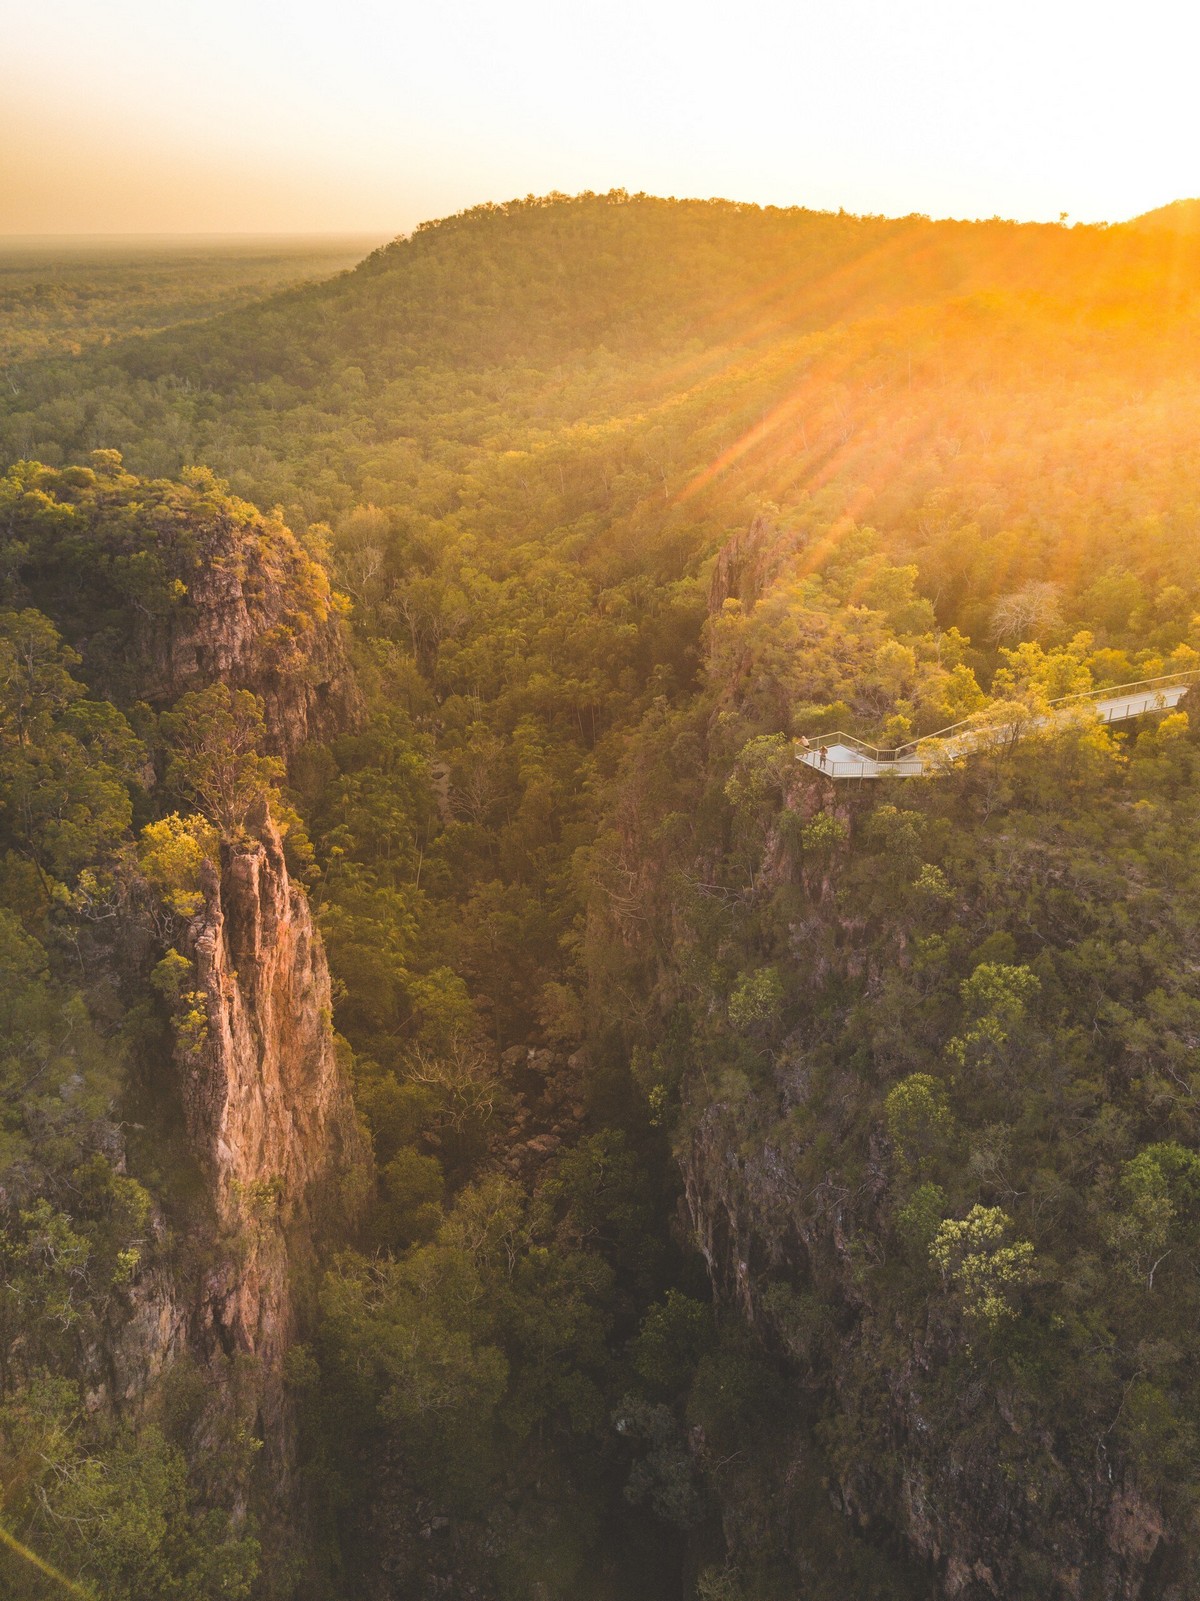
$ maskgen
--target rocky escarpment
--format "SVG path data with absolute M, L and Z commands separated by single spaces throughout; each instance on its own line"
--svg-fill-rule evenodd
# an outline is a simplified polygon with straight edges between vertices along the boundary
M 673 727 L 650 774 L 660 812 L 651 812 L 641 766 L 629 764 L 609 839 L 621 879 L 594 903 L 592 943 L 632 992 L 662 996 L 650 1027 L 631 1028 L 636 1072 L 668 1113 L 684 1192 L 680 1224 L 703 1256 L 727 1324 L 755 1355 L 771 1405 L 742 1405 L 736 1426 L 691 1435 L 694 1451 L 720 1453 L 714 1493 L 734 1570 L 756 1574 L 767 1553 L 782 1594 L 902 1595 L 950 1601 L 1054 1596 L 1082 1601 L 1179 1601 L 1195 1592 L 1191 1525 L 1170 1480 L 1130 1424 L 1146 1357 L 1170 1324 L 1142 1278 L 1136 1291 L 1095 1292 L 1101 1274 L 1122 1275 L 1098 1186 L 1078 1189 L 1068 1225 L 1054 1235 L 1018 1190 L 1051 1180 L 1065 1213 L 1067 1138 L 1041 1158 L 1057 1107 L 1034 1099 L 1065 1053 L 1065 1037 L 1039 1018 L 991 1081 L 977 1061 L 960 1077 L 951 1040 L 974 1025 L 963 980 L 994 951 L 1025 954 L 1007 928 L 1013 902 L 1036 928 L 1034 892 L 1000 893 L 1014 835 L 972 834 L 983 869 L 951 856 L 959 891 L 929 863 L 937 837 L 911 792 L 827 783 L 793 760 L 786 739 L 754 737 L 730 786 L 722 756 L 708 769 L 733 803 L 722 828 L 680 825 L 690 792 L 670 787 L 674 752 L 686 749 Z M 947 1240 L 975 1207 L 1035 1253 L 1036 1269 L 985 1321 L 931 1249 L 944 1221 Z M 947 1084 L 946 1134 L 934 1157 L 906 1155 L 893 1131 L 894 1086 Z M 820 1589 L 806 1574 L 826 1539 L 876 1570 L 887 1564 L 889 1588 Z M 938 990 L 927 965 L 962 928 L 963 955 Z M 1027 877 L 1037 885 L 1065 869 L 1040 836 Z M 1018 1168 L 1007 1117 L 1024 1096 L 1030 1147 Z M 667 829 L 677 829 L 674 855 L 660 853 Z M 813 1531 L 832 1505 L 839 1516 L 823 1533 Z
M 1075 1601 L 1179 1601 L 1192 1592 L 1181 1572 L 1182 1539 L 1164 1503 L 1116 1437 L 1120 1397 L 1096 1431 L 1093 1451 L 1080 1451 L 1062 1419 L 1031 1401 L 1022 1367 L 977 1350 L 933 1278 L 919 1312 L 898 1315 L 892 1291 L 898 1278 L 920 1279 L 885 1222 L 895 1159 L 882 1125 L 863 1137 L 863 1059 L 831 1047 L 821 1026 L 810 1024 L 782 1039 L 752 1094 L 700 1072 L 687 1078 L 677 1144 L 687 1231 L 704 1258 L 717 1299 L 736 1311 L 786 1376 L 795 1406 L 765 1455 L 727 1475 L 721 1497 L 729 1548 L 742 1554 L 763 1538 L 764 1507 L 770 1506 L 769 1544 L 800 1564 L 805 1541 L 802 1490 L 814 1475 L 850 1529 L 916 1563 L 918 1593 L 943 1601 L 997 1601 L 1039 1594 Z M 790 902 L 789 953 L 809 986 L 862 984 L 867 1006 L 884 1008 L 894 966 L 912 960 L 900 943 L 883 963 L 865 925 L 850 918 L 843 893 L 847 864 L 813 851 L 800 869 L 789 863 L 786 841 L 773 829 L 763 845 L 760 886 L 768 894 L 791 880 L 803 891 Z M 829 795 L 798 774 L 789 795 L 789 813 L 809 827 L 822 814 L 861 824 L 864 799 Z
M 766 517 L 759 515 L 754 518 L 746 529 L 738 531 L 719 551 L 711 574 L 708 599 L 709 612 L 719 612 L 727 600 L 736 600 L 749 611 L 764 592 L 786 567 L 804 541 L 803 533 L 781 530 Z
M 31 465 L 21 484 L 26 492 L 9 514 L 18 597 L 43 609 L 82 658 L 92 691 L 124 708 L 141 701 L 161 710 L 186 693 L 219 681 L 262 697 L 269 742 L 275 753 L 288 756 L 309 739 L 326 739 L 355 722 L 360 701 L 347 658 L 339 604 L 323 568 L 283 521 L 229 495 L 205 469 L 189 469 L 183 482 L 140 479 L 124 470 L 118 452 L 97 451 L 88 466 L 57 470 Z
M 252 1357 L 259 1369 L 259 1409 L 263 1438 L 285 1459 L 287 1424 L 282 1384 L 282 1359 L 297 1330 L 299 1286 L 309 1279 L 317 1241 L 334 1223 L 351 1224 L 365 1194 L 369 1157 L 353 1108 L 347 1074 L 332 1030 L 330 980 L 322 945 L 303 890 L 290 882 L 278 833 L 264 804 L 250 822 L 256 839 L 224 847 L 221 868 L 207 874 L 204 909 L 191 923 L 185 946 L 195 965 L 195 1001 L 204 1021 L 180 1041 L 183 1103 L 191 1141 L 207 1177 L 218 1230 L 224 1245 L 202 1288 L 203 1322 L 210 1353 Z
M 360 704 L 347 659 L 343 633 L 325 573 L 284 526 L 257 517 L 247 521 L 222 511 L 206 518 L 195 531 L 203 552 L 180 581 L 185 591 L 169 609 L 133 615 L 130 639 L 131 655 L 138 663 L 140 696 L 154 705 L 167 705 L 186 692 L 220 681 L 235 689 L 247 689 L 262 697 L 270 747 L 287 756 L 311 739 L 324 739 L 355 722 Z
M 924 1569 L 926 1594 L 941 1601 L 999 1601 L 1040 1594 L 1072 1601 L 1181 1601 L 1190 1591 L 1171 1580 L 1171 1532 L 1162 1508 L 1146 1495 L 1102 1438 L 1091 1463 L 1067 1457 L 1051 1420 L 1033 1418 L 1016 1382 L 989 1371 L 966 1371 L 955 1395 L 955 1426 L 945 1425 L 945 1392 L 938 1379 L 953 1351 L 953 1333 L 934 1317 L 913 1341 L 888 1321 L 865 1286 L 864 1266 L 881 1262 L 870 1232 L 872 1197 L 885 1183 L 880 1167 L 868 1169 L 854 1192 L 833 1165 L 817 1187 L 798 1184 L 815 1077 L 802 1040 L 792 1040 L 775 1067 L 782 1119 L 762 1118 L 751 1137 L 744 1110 L 713 1099 L 696 1118 L 681 1156 L 688 1220 L 722 1299 L 735 1306 L 768 1348 L 780 1354 L 797 1392 L 809 1400 L 772 1456 L 726 1486 L 723 1509 L 731 1549 L 744 1547 L 747 1529 L 760 1530 L 761 1501 L 773 1501 L 777 1550 L 803 1548 L 801 1514 L 781 1488 L 801 1482 L 814 1457 L 813 1428 L 837 1439 L 833 1416 L 870 1431 L 874 1449 L 837 1451 L 820 1465 L 824 1484 L 850 1529 L 866 1530 L 890 1547 L 897 1537 Z M 1035 1476 L 1014 1473 L 1013 1462 L 1026 1454 L 1052 1476 L 1053 1496 Z M 817 1305 L 839 1308 L 836 1324 L 820 1327 L 803 1309 Z M 851 1070 L 822 1094 L 853 1098 Z

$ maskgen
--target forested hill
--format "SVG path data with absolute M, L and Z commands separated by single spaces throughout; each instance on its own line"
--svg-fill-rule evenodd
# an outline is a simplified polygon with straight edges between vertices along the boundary
M 936 780 L 838 790 L 792 758 L 797 734 L 905 740 L 970 715 L 1037 718 L 1050 698 L 1200 665 L 1200 242 L 1174 231 L 865 218 L 611 194 L 488 206 L 417 230 L 339 278 L 77 359 L 22 364 L 0 397 L 1 759 L 15 800 L 0 813 L 6 963 L 29 1051 L 68 1013 L 90 1029 L 88 1168 L 15 1058 L 5 1069 L 13 1150 L 53 1175 L 51 1214 L 4 1178 L 10 1300 L 0 1299 L 0 1465 L 21 1539 L 121 1601 L 222 1596 L 733 1601 L 1038 1598 L 1173 1601 L 1200 1589 L 1195 1443 L 1200 1429 L 1200 1116 L 1195 705 L 1115 733 L 1086 722 L 977 754 Z M 270 1259 L 263 1317 L 281 1305 L 287 1177 L 242 1150 L 228 1212 L 208 1217 L 187 1148 L 176 1068 L 202 1047 L 218 855 L 231 904 L 256 903 L 308 951 L 311 904 L 333 975 L 309 966 L 304 1019 L 325 1066 L 327 1126 L 345 1128 L 348 1085 L 370 1141 L 332 1238 L 325 1210 L 296 1260 L 294 1327 L 272 1329 L 272 1430 L 248 1403 L 236 1320 L 205 1358 L 229 1376 L 222 1414 L 193 1370 L 197 1336 L 124 1413 L 85 1408 L 91 1362 L 152 1321 L 170 1256 Z M 72 1275 L 89 1289 L 87 1336 L 59 1328 Z M 246 917 L 245 954 L 216 977 L 257 983 L 259 925 Z M 260 1439 L 290 1463 L 285 1490 L 252 1467 Z M 210 766 L 233 741 L 233 778 L 214 799 Z M 53 1250 L 52 1295 L 30 1288 Z
M 528 515 L 586 532 L 592 514 L 622 523 L 649 479 L 667 503 L 652 515 L 694 529 L 715 513 L 720 535 L 738 523 L 755 497 L 783 505 L 818 491 L 878 525 L 935 486 L 1008 517 L 1008 484 L 1071 475 L 1074 505 L 1099 467 L 1106 493 L 1166 469 L 1166 446 L 1185 475 L 1192 459 L 1191 391 L 1200 246 L 1192 239 L 1135 230 L 881 219 L 616 196 L 487 207 L 419 230 L 331 282 L 281 295 L 242 312 L 75 362 L 26 367 L 0 395 L 0 456 L 57 462 L 98 447 L 121 449 L 133 470 L 172 474 L 199 459 L 260 505 L 281 505 L 292 524 L 334 520 L 358 502 L 400 509 L 405 519 L 453 514 L 521 522 Z
M 845 321 L 983 293 L 1043 295 L 1067 302 L 1084 297 L 1097 309 L 1150 289 L 1158 312 L 1191 304 L 1200 252 L 1188 245 L 1173 263 L 1173 281 L 1161 280 L 1161 246 L 1128 226 L 1111 229 L 880 218 L 645 197 L 605 196 L 490 205 L 429 225 L 371 255 L 354 273 L 277 298 L 213 328 L 151 340 L 122 362 L 133 374 L 155 377 L 171 373 L 220 385 L 270 373 L 318 383 L 334 368 L 357 363 L 374 380 L 394 377 L 405 364 L 481 366 L 570 358 L 601 345 L 627 356 L 652 355 L 695 339 L 707 345 L 758 345 Z
M 1167 229 L 1186 234 L 1195 234 L 1200 227 L 1200 199 L 1190 198 L 1177 200 L 1166 205 L 1141 214 L 1132 220 L 1130 226 L 1145 229 Z

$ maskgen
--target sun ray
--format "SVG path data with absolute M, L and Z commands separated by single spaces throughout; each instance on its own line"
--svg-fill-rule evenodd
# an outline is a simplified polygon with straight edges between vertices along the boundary
M 94 1593 L 62 1573 L 45 1559 L 19 1540 L 0 1523 L 0 1543 L 9 1549 L 80 1601 L 97 1601 Z

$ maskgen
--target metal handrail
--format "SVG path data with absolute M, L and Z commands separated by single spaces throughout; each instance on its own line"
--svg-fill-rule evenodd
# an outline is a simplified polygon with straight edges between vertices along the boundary
M 1182 680 L 1197 677 L 1200 673 L 1200 669 L 1189 669 L 1119 685 L 1098 686 L 1051 700 L 1046 703 L 1047 709 L 1082 703 L 1088 700 L 1118 698 L 1127 693 L 1156 685 L 1169 688 Z M 989 705 L 971 716 L 956 723 L 922 736 L 896 748 L 897 751 L 913 751 L 926 740 L 941 739 L 958 730 L 977 725 L 987 710 L 1006 703 L 992 700 Z
M 855 747 L 878 761 L 891 760 L 901 747 L 897 747 L 893 750 L 886 750 L 869 745 L 858 737 L 841 731 L 836 731 L 816 737 L 809 741 L 809 749 L 812 754 L 816 755 L 821 747 L 840 743 L 849 746 Z
M 809 750 L 815 755 L 821 746 L 839 743 L 856 748 L 878 763 L 892 763 L 910 758 L 928 741 L 940 740 L 959 731 L 980 727 L 985 712 L 1006 703 L 995 700 L 976 713 L 955 723 L 892 748 L 883 748 L 872 746 L 858 737 L 840 730 L 819 736 L 817 743 L 809 742 Z M 1098 686 L 1046 702 L 1047 709 L 1085 703 L 1089 700 L 1118 698 L 1127 693 L 1156 686 L 1169 687 L 1200 675 L 1200 667 L 1118 685 Z

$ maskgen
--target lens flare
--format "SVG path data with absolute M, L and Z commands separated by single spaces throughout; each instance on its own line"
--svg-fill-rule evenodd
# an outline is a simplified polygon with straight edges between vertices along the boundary
M 10 1533 L 4 1526 L 0 1523 L 0 1543 L 33 1566 L 40 1572 L 63 1588 L 67 1594 L 80 1598 L 80 1601 L 96 1601 L 94 1592 L 85 1588 L 65 1575 Z

